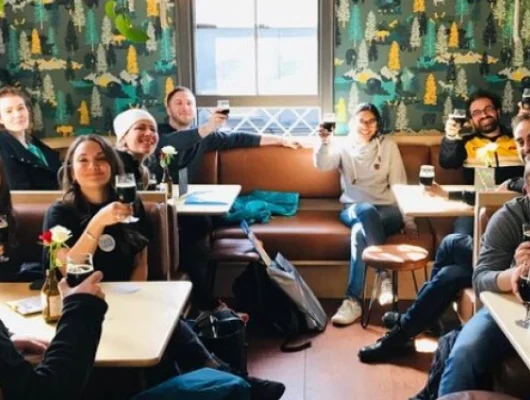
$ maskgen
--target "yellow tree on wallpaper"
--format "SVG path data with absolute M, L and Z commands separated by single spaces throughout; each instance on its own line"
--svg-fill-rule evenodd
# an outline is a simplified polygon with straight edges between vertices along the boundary
M 164 103 L 166 98 L 167 99 L 168 94 L 174 89 L 174 82 L 172 78 L 170 77 L 168 77 L 165 82 L 165 90 Z
M 147 0 L 147 16 L 150 17 L 159 17 L 158 2 L 157 0 Z
M 347 111 L 346 102 L 344 98 L 340 97 L 335 107 L 336 109 L 337 122 L 342 123 L 348 122 L 347 121 Z
M 450 48 L 458 48 L 459 46 L 459 36 L 458 27 L 456 23 L 457 22 L 453 22 L 450 29 L 450 33 L 449 37 L 448 46 Z
M 127 72 L 132 75 L 137 75 L 139 72 L 137 60 L 137 55 L 136 50 L 134 46 L 130 45 L 128 50 L 127 57 Z
M 90 119 L 88 106 L 86 101 L 84 100 L 83 100 L 80 105 L 79 110 L 78 108 L 79 114 L 79 124 L 84 126 L 88 126 L 90 123 Z
M 425 12 L 425 0 L 414 0 L 413 8 L 413 12 Z
M 424 104 L 427 105 L 436 105 L 437 103 L 437 90 L 436 81 L 434 76 L 431 72 L 431 74 L 429 74 L 426 81 L 424 99 Z
M 41 53 L 41 47 L 40 38 L 37 30 L 33 28 L 32 32 L 31 45 L 31 51 L 33 55 L 40 55 Z
M 391 70 L 397 71 L 401 69 L 400 62 L 400 54 L 399 45 L 395 40 L 391 45 L 389 53 L 388 68 Z

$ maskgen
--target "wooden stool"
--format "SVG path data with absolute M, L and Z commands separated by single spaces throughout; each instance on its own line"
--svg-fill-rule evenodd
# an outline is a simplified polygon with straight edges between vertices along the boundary
M 463 392 L 459 392 L 446 395 L 439 398 L 439 400 L 499 400 L 516 400 L 516 398 L 504 394 L 492 392 L 480 391 L 465 391 Z
M 372 289 L 372 294 L 367 312 L 365 305 L 366 277 L 369 267 L 393 271 L 392 272 L 393 311 L 398 311 L 397 306 L 398 282 L 398 272 L 411 271 L 417 295 L 418 293 L 418 287 L 414 271 L 423 268 L 425 273 L 425 277 L 427 277 L 427 264 L 429 253 L 424 248 L 407 244 L 389 244 L 385 245 L 369 246 L 363 251 L 362 258 L 365 263 L 365 271 L 362 296 L 362 305 L 363 311 L 361 321 L 362 328 L 366 328 L 369 321 L 371 311 L 379 283 L 379 274 L 375 273 L 374 285 Z

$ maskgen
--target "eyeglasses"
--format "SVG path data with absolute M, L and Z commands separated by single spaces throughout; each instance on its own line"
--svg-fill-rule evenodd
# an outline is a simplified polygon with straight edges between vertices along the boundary
M 495 113 L 495 107 L 491 105 L 490 105 L 481 110 L 476 110 L 471 112 L 471 116 L 474 118 L 478 118 L 482 116 L 483 114 L 486 115 Z
M 372 119 L 368 120 L 359 120 L 359 124 L 362 125 L 372 125 L 376 124 L 377 120 L 375 119 Z

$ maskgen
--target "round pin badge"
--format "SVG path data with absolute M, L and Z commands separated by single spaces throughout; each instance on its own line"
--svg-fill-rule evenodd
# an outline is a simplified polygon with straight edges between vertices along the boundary
M 380 169 L 380 165 L 378 163 L 374 165 L 375 170 L 379 170 Z
M 114 238 L 110 235 L 108 234 L 104 234 L 100 236 L 98 243 L 99 248 L 103 251 L 106 252 L 110 252 L 114 250 L 116 246 L 116 242 Z

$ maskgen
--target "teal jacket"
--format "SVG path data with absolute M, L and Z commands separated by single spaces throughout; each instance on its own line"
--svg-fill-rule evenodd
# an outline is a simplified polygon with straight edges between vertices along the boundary
M 247 195 L 238 197 L 227 214 L 223 218 L 226 223 L 238 223 L 245 220 L 249 223 L 259 222 L 262 223 L 267 223 L 270 219 L 272 215 L 289 216 L 295 215 L 298 209 L 299 199 L 299 193 L 289 192 L 277 192 L 256 190 Z

